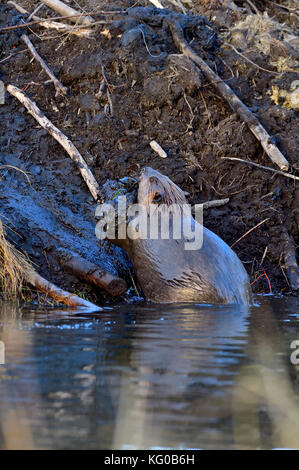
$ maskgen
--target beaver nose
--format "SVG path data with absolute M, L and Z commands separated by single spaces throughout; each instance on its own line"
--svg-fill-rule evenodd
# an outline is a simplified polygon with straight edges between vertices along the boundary
M 142 175 L 146 175 L 148 172 L 152 171 L 152 168 L 150 167 L 144 167 L 141 172 Z
M 140 177 L 147 177 L 147 178 L 151 176 L 157 176 L 158 172 L 150 167 L 144 167 L 141 172 L 140 175 Z

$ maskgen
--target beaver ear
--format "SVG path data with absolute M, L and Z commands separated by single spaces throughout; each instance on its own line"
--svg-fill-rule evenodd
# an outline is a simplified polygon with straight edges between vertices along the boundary
M 152 203 L 158 203 L 162 201 L 162 194 L 159 192 L 155 192 L 152 199 Z

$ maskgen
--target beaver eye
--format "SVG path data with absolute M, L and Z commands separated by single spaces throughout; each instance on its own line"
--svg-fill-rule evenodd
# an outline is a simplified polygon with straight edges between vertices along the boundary
M 158 192 L 156 192 L 153 197 L 152 202 L 157 203 L 159 203 L 162 199 L 162 194 Z

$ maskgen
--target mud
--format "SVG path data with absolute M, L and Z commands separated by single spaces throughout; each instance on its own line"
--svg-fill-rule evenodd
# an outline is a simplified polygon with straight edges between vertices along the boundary
M 266 271 L 274 293 L 290 293 L 283 262 L 283 244 L 282 229 L 286 228 L 298 246 L 299 192 L 293 180 L 237 162 L 225 161 L 221 157 L 237 157 L 274 168 L 257 140 L 196 68 L 178 54 L 166 22 L 142 9 L 128 17 L 100 24 L 91 39 L 68 36 L 36 26 L 26 32 L 52 70 L 69 90 L 68 97 L 56 96 L 54 88 L 36 61 L 30 55 L 21 39 L 22 29 L 0 34 L 0 78 L 6 85 L 11 83 L 25 90 L 52 122 L 70 138 L 80 151 L 101 186 L 107 181 L 135 175 L 143 166 L 150 166 L 167 175 L 188 194 L 190 204 L 229 197 L 228 205 L 204 211 L 204 224 L 230 245 L 262 220 L 269 220 L 233 247 L 248 271 L 252 282 Z M 13 97 L 6 95 L 5 104 L 0 106 L 1 125 L 0 182 L 0 216 L 9 228 L 10 239 L 21 249 L 27 252 L 41 274 L 63 287 L 85 295 L 91 300 L 101 302 L 113 300 L 103 291 L 97 291 L 65 273 L 57 262 L 54 247 L 61 246 L 76 252 L 106 269 L 125 278 L 130 286 L 132 277 L 126 256 L 121 250 L 104 244 L 100 251 L 94 233 L 95 204 L 74 164 L 59 145 L 48 135 Z M 296 42 L 277 29 L 269 33 L 275 40 L 264 54 L 254 46 L 258 32 L 254 32 L 251 47 L 245 50 L 243 38 L 245 28 L 237 35 L 234 27 L 248 16 L 248 12 L 231 11 L 215 1 L 193 1 L 188 12 L 206 17 L 189 23 L 187 37 L 192 46 L 227 83 L 261 121 L 290 163 L 290 172 L 298 175 L 298 109 L 286 105 L 282 96 L 273 101 L 273 87 L 290 91 L 298 75 L 298 51 Z M 288 11 L 256 0 L 254 5 L 278 24 L 285 24 L 296 38 L 296 17 Z M 0 27 L 17 24 L 26 19 L 5 2 L 0 8 Z M 135 2 L 126 1 L 100 2 L 86 1 L 78 3 L 90 12 L 96 5 L 102 9 L 116 10 L 131 7 Z M 167 159 L 161 159 L 149 146 L 150 140 L 156 140 L 168 154 Z M 252 285 L 255 292 L 269 292 L 269 285 L 265 275 Z M 257 65 L 245 61 L 223 42 L 230 43 Z M 266 72 L 255 65 L 276 73 L 278 58 L 285 67 L 279 75 Z M 31 10 L 39 3 L 23 1 L 22 6 Z M 40 16 L 56 16 L 45 7 L 39 12 Z M 291 44 L 288 52 L 280 42 Z M 243 7 L 245 2 L 235 1 L 236 6 Z M 141 6 L 148 6 L 149 2 L 137 2 Z M 69 2 L 77 9 L 78 2 Z M 8 168 L 3 165 L 10 165 L 19 169 Z

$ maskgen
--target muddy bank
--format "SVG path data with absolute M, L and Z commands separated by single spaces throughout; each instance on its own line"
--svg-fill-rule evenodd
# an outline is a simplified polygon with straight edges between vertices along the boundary
M 68 136 L 80 151 L 101 186 L 109 179 L 133 176 L 144 166 L 150 166 L 164 173 L 189 194 L 190 204 L 229 197 L 229 204 L 205 211 L 204 224 L 231 245 L 262 220 L 269 219 L 233 247 L 250 275 L 254 291 L 269 292 L 269 283 L 263 272 L 267 274 L 273 293 L 287 293 L 291 291 L 284 263 L 285 232 L 298 244 L 298 190 L 293 180 L 239 162 L 225 161 L 221 157 L 236 157 L 274 168 L 256 138 L 196 67 L 180 56 L 166 24 L 153 18 L 149 21 L 137 14 L 124 19 L 105 19 L 106 24 L 99 24 L 92 38 L 65 35 L 36 26 L 26 32 L 54 73 L 69 90 L 67 97 L 56 96 L 55 89 L 21 40 L 21 29 L 1 34 L 0 78 L 6 85 L 11 83 L 25 90 L 54 124 Z M 9 233 L 10 239 L 27 252 L 41 274 L 64 287 L 85 295 L 97 302 L 112 301 L 108 294 L 85 285 L 64 272 L 55 253 L 55 246 L 68 249 L 131 283 L 127 258 L 122 252 L 105 244 L 100 251 L 94 233 L 94 218 L 95 204 L 74 164 L 59 145 L 34 120 L 13 97 L 6 95 L 5 104 L 0 106 L 1 122 L 0 214 L 5 224 L 15 231 Z M 298 110 L 289 97 L 298 76 L 298 51 L 295 32 L 296 26 L 292 12 L 283 9 L 263 6 L 265 2 L 255 2 L 260 15 L 267 15 L 269 22 L 266 32 L 255 21 L 258 13 L 228 9 L 217 2 L 194 1 L 189 11 L 205 16 L 209 24 L 201 18 L 187 28 L 187 37 L 193 48 L 228 84 L 265 126 L 290 164 L 290 172 L 298 176 Z M 27 18 L 5 3 L 1 8 L 0 27 L 16 24 Z M 151 140 L 158 141 L 168 155 L 163 160 L 148 146 Z M 121 1 L 113 3 L 113 10 L 131 7 L 134 2 Z M 95 1 L 79 2 L 88 12 L 93 10 Z M 96 2 L 104 10 L 111 9 L 111 2 Z M 33 2 L 22 1 L 22 6 L 33 11 Z M 39 16 L 56 16 L 44 7 Z M 251 62 L 244 60 L 230 46 L 249 58 Z M 235 1 L 239 9 L 245 3 Z M 258 48 L 261 40 L 265 52 Z M 145 7 L 149 2 L 138 2 Z

